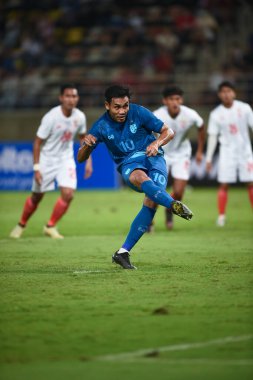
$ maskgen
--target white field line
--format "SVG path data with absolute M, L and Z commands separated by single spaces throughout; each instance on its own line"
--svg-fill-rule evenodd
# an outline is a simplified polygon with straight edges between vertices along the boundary
M 98 270 L 83 270 L 79 271 L 74 271 L 73 274 L 83 274 L 98 273 L 112 273 L 112 271 Z
M 105 355 L 96 358 L 99 360 L 111 361 L 118 360 L 122 359 L 123 360 L 136 358 L 143 357 L 154 354 L 158 354 L 163 352 L 176 351 L 182 351 L 194 349 L 199 348 L 214 346 L 237 342 L 247 341 L 253 339 L 253 335 L 245 335 L 241 336 L 230 336 L 218 339 L 208 341 L 204 342 L 188 343 L 173 345 L 164 346 L 153 348 L 139 350 L 131 352 L 122 353 L 111 355 Z
M 149 363 L 153 363 L 155 362 L 160 363 L 164 363 L 172 365 L 194 365 L 209 364 L 217 366 L 221 365 L 224 366 L 224 365 L 231 366 L 253 366 L 253 360 L 251 359 L 216 359 L 205 358 L 199 359 L 174 359 L 151 357 L 151 360 L 147 360 L 147 358 L 145 357 L 135 357 L 137 358 L 132 358 L 124 359 L 124 362 L 131 363 L 135 363 L 135 362 L 148 364 Z M 102 359 L 98 359 L 101 360 L 102 362 Z

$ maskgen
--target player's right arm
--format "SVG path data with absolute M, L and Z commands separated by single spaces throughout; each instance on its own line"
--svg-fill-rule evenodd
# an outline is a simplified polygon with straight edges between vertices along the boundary
M 78 151 L 77 158 L 78 162 L 81 163 L 84 161 L 86 161 L 89 157 L 94 147 L 95 144 L 96 146 L 97 138 L 91 134 L 89 134 L 85 136 L 82 142 L 82 146 L 80 147 Z
M 45 139 L 42 139 L 37 136 L 36 136 L 33 147 L 33 157 L 34 163 L 33 167 L 34 171 L 34 176 L 36 181 L 40 186 L 42 181 L 42 176 L 40 170 L 40 163 L 39 165 L 40 159 L 40 153 L 41 145 L 43 144 L 44 140 Z

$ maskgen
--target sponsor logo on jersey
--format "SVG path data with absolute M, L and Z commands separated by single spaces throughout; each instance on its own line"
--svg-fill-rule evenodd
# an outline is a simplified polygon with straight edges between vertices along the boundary
M 234 124 L 230 124 L 229 127 L 229 132 L 233 135 L 237 134 L 238 132 L 238 127 Z
M 110 140 L 114 139 L 114 135 L 112 134 L 113 135 L 108 135 L 108 139 Z
M 134 122 L 134 124 L 130 124 L 130 129 L 131 133 L 135 134 L 137 130 L 137 126 Z
M 62 142 L 67 142 L 72 140 L 72 133 L 69 131 L 65 131 L 62 136 L 61 139 Z

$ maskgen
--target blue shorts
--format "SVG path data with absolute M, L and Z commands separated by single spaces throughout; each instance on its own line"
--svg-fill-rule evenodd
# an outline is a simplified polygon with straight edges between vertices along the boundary
M 163 189 L 166 189 L 167 185 L 168 174 L 165 160 L 162 155 L 151 157 L 147 157 L 145 153 L 136 157 L 132 157 L 127 163 L 122 165 L 119 170 L 125 183 L 131 188 L 136 191 L 142 193 L 143 191 L 134 186 L 129 180 L 130 175 L 133 171 L 137 169 L 141 169 L 146 172 L 146 173 L 154 182 L 158 186 Z

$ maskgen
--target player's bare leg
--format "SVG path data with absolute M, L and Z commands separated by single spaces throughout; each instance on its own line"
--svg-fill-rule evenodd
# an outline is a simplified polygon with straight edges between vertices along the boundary
M 17 224 L 11 232 L 10 235 L 11 238 L 17 239 L 21 237 L 23 233 L 27 223 L 30 218 L 36 210 L 38 206 L 44 195 L 44 193 L 32 193 L 26 200 L 24 206 L 22 214 L 18 224 Z
M 218 216 L 217 223 L 216 221 L 217 226 L 222 227 L 225 225 L 226 219 L 226 209 L 228 197 L 228 193 L 229 185 L 225 183 L 221 183 L 219 187 L 217 197 L 218 212 Z
M 48 236 L 55 239 L 61 239 L 64 237 L 58 231 L 56 227 L 57 222 L 59 221 L 66 212 L 67 211 L 72 200 L 74 195 L 74 189 L 64 187 L 60 187 L 61 195 L 57 200 L 50 218 L 50 219 L 45 227 L 44 225 L 44 233 Z
M 183 198 L 184 193 L 186 185 L 187 185 L 187 181 L 182 179 L 174 178 L 173 183 L 171 196 L 176 200 L 181 201 Z M 171 209 L 172 208 L 166 208 L 165 211 L 165 219 L 166 217 L 165 223 L 166 227 L 168 230 L 172 230 L 173 228 L 173 213 Z

